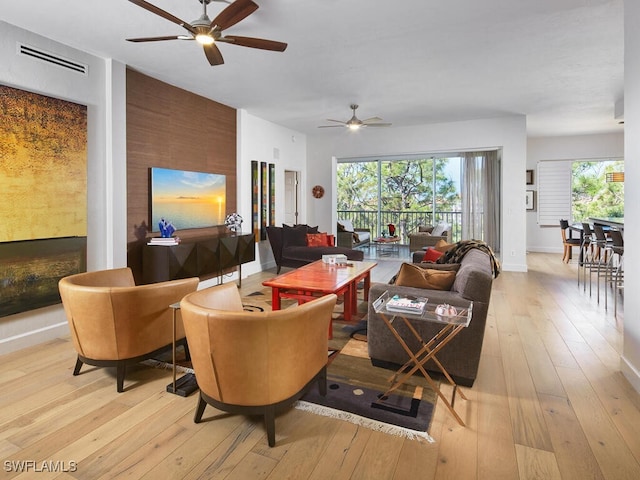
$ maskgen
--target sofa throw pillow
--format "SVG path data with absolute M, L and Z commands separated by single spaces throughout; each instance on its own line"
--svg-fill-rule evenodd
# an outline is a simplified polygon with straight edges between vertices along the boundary
M 433 248 L 438 251 L 444 253 L 448 251 L 456 246 L 456 244 L 448 244 L 447 242 L 443 240 L 439 240 Z
M 306 238 L 307 232 L 307 225 L 300 225 L 292 227 L 285 224 L 283 224 L 283 247 L 300 246 L 306 246 L 307 242 Z
M 328 235 L 325 233 L 307 233 L 306 236 L 307 246 L 312 247 L 321 247 L 330 246 Z
M 318 226 L 312 227 L 306 224 L 297 224 L 293 226 L 296 227 L 305 227 L 307 233 L 320 233 L 318 230 Z
M 349 220 L 339 220 L 338 223 L 339 227 L 341 225 L 346 232 L 354 232 L 355 230 L 353 223 Z
M 443 255 L 443 252 L 438 251 L 433 248 L 429 247 L 425 252 L 422 262 L 434 262 Z
M 407 263 L 403 263 L 398 274 L 395 285 L 435 290 L 450 290 L 455 280 L 456 275 L 456 271 L 422 268 L 417 265 Z
M 448 231 L 449 225 L 448 223 L 444 222 L 439 222 L 434 228 L 431 232 L 432 237 L 433 236 L 442 236 L 445 231 Z

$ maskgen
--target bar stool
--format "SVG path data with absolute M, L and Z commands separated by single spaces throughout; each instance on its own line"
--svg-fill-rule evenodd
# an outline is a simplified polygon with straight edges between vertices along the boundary
M 605 277 L 605 285 L 611 285 L 614 297 L 614 316 L 617 315 L 617 301 L 619 290 L 624 289 L 624 276 L 623 265 L 624 243 L 622 232 L 618 230 L 610 230 L 611 244 L 609 247 L 609 265 L 606 272 L 610 275 L 608 282 Z M 607 309 L 607 296 L 605 291 L 605 309 Z
M 582 269 L 583 275 L 583 288 L 586 292 L 586 284 L 587 270 L 589 275 L 590 296 L 592 289 L 591 275 L 593 272 L 594 267 L 597 268 L 597 263 L 595 260 L 595 251 L 594 247 L 595 243 L 594 233 L 589 223 L 583 222 L 582 225 L 583 232 L 582 243 L 580 253 L 581 262 L 580 262 L 578 270 L 578 287 L 580 284 L 580 272 Z
M 594 223 L 593 230 L 595 237 L 596 252 L 595 256 L 597 260 L 597 267 L 596 271 L 597 279 L 597 302 L 599 305 L 600 297 L 600 278 L 604 276 L 605 289 L 608 275 L 611 267 L 609 264 L 608 258 L 611 254 L 611 250 L 612 242 L 607 237 L 601 225 L 595 224 Z M 605 291 L 605 303 L 606 301 L 606 289 Z

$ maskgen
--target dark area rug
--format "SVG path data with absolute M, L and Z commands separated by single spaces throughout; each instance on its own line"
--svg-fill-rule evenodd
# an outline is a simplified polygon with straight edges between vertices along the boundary
M 415 375 L 408 379 L 406 383 L 387 398 L 378 401 L 389 386 L 393 371 L 373 366 L 368 356 L 367 344 L 366 317 L 367 303 L 360 299 L 357 314 L 352 322 L 344 322 L 342 301 L 336 307 L 333 316 L 333 337 L 329 342 L 328 389 L 326 397 L 322 397 L 315 386 L 294 406 L 299 409 L 351 422 L 367 428 L 412 439 L 423 439 L 434 442 L 428 432 L 435 408 L 436 394 L 421 376 Z M 250 293 L 242 299 L 246 311 L 271 311 L 271 300 L 270 289 Z M 171 352 L 147 362 L 151 367 L 172 369 Z M 177 352 L 177 370 L 179 374 L 193 372 L 190 362 L 185 360 L 183 351 L 180 347 Z M 283 309 L 296 304 L 293 300 L 283 299 Z
M 315 386 L 296 404 L 296 408 L 347 421 L 372 429 L 413 439 L 423 439 L 433 441 L 428 432 L 433 417 L 436 395 L 423 378 L 418 376 L 413 376 L 390 396 L 381 400 L 382 395 L 390 384 L 389 380 L 395 372 L 373 366 L 367 355 L 366 342 L 349 339 L 339 352 L 332 355 L 328 369 L 328 387 L 326 397 L 322 397 Z M 334 327 L 334 332 L 341 330 Z

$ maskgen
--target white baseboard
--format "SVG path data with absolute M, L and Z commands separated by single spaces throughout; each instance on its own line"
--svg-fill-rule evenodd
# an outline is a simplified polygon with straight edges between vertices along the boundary
M 0 340 L 0 355 L 10 353 L 22 349 L 40 344 L 57 338 L 66 337 L 70 334 L 67 321 L 63 322 L 26 332 L 6 338 Z
M 528 252 L 539 253 L 547 253 L 562 254 L 563 252 L 563 248 L 561 247 L 556 247 L 536 246 L 527 246 L 527 250 Z
M 624 356 L 621 356 L 620 364 L 622 373 L 636 391 L 640 393 L 640 373 Z

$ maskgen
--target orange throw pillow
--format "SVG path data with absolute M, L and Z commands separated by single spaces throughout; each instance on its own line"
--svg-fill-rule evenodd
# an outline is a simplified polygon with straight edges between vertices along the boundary
M 448 251 L 456 246 L 456 244 L 448 244 L 447 242 L 443 240 L 439 240 L 433 248 L 438 251 L 444 253 Z
M 327 233 L 317 233 L 315 234 L 306 234 L 307 246 L 312 247 L 322 247 L 329 246 L 329 241 Z
M 403 263 L 398 274 L 395 285 L 400 286 L 405 286 L 435 290 L 450 290 L 455 280 L 456 275 L 456 271 L 430 269 L 421 267 L 410 263 Z
M 434 262 L 443 255 L 443 252 L 440 252 L 430 247 L 425 252 L 422 262 Z

